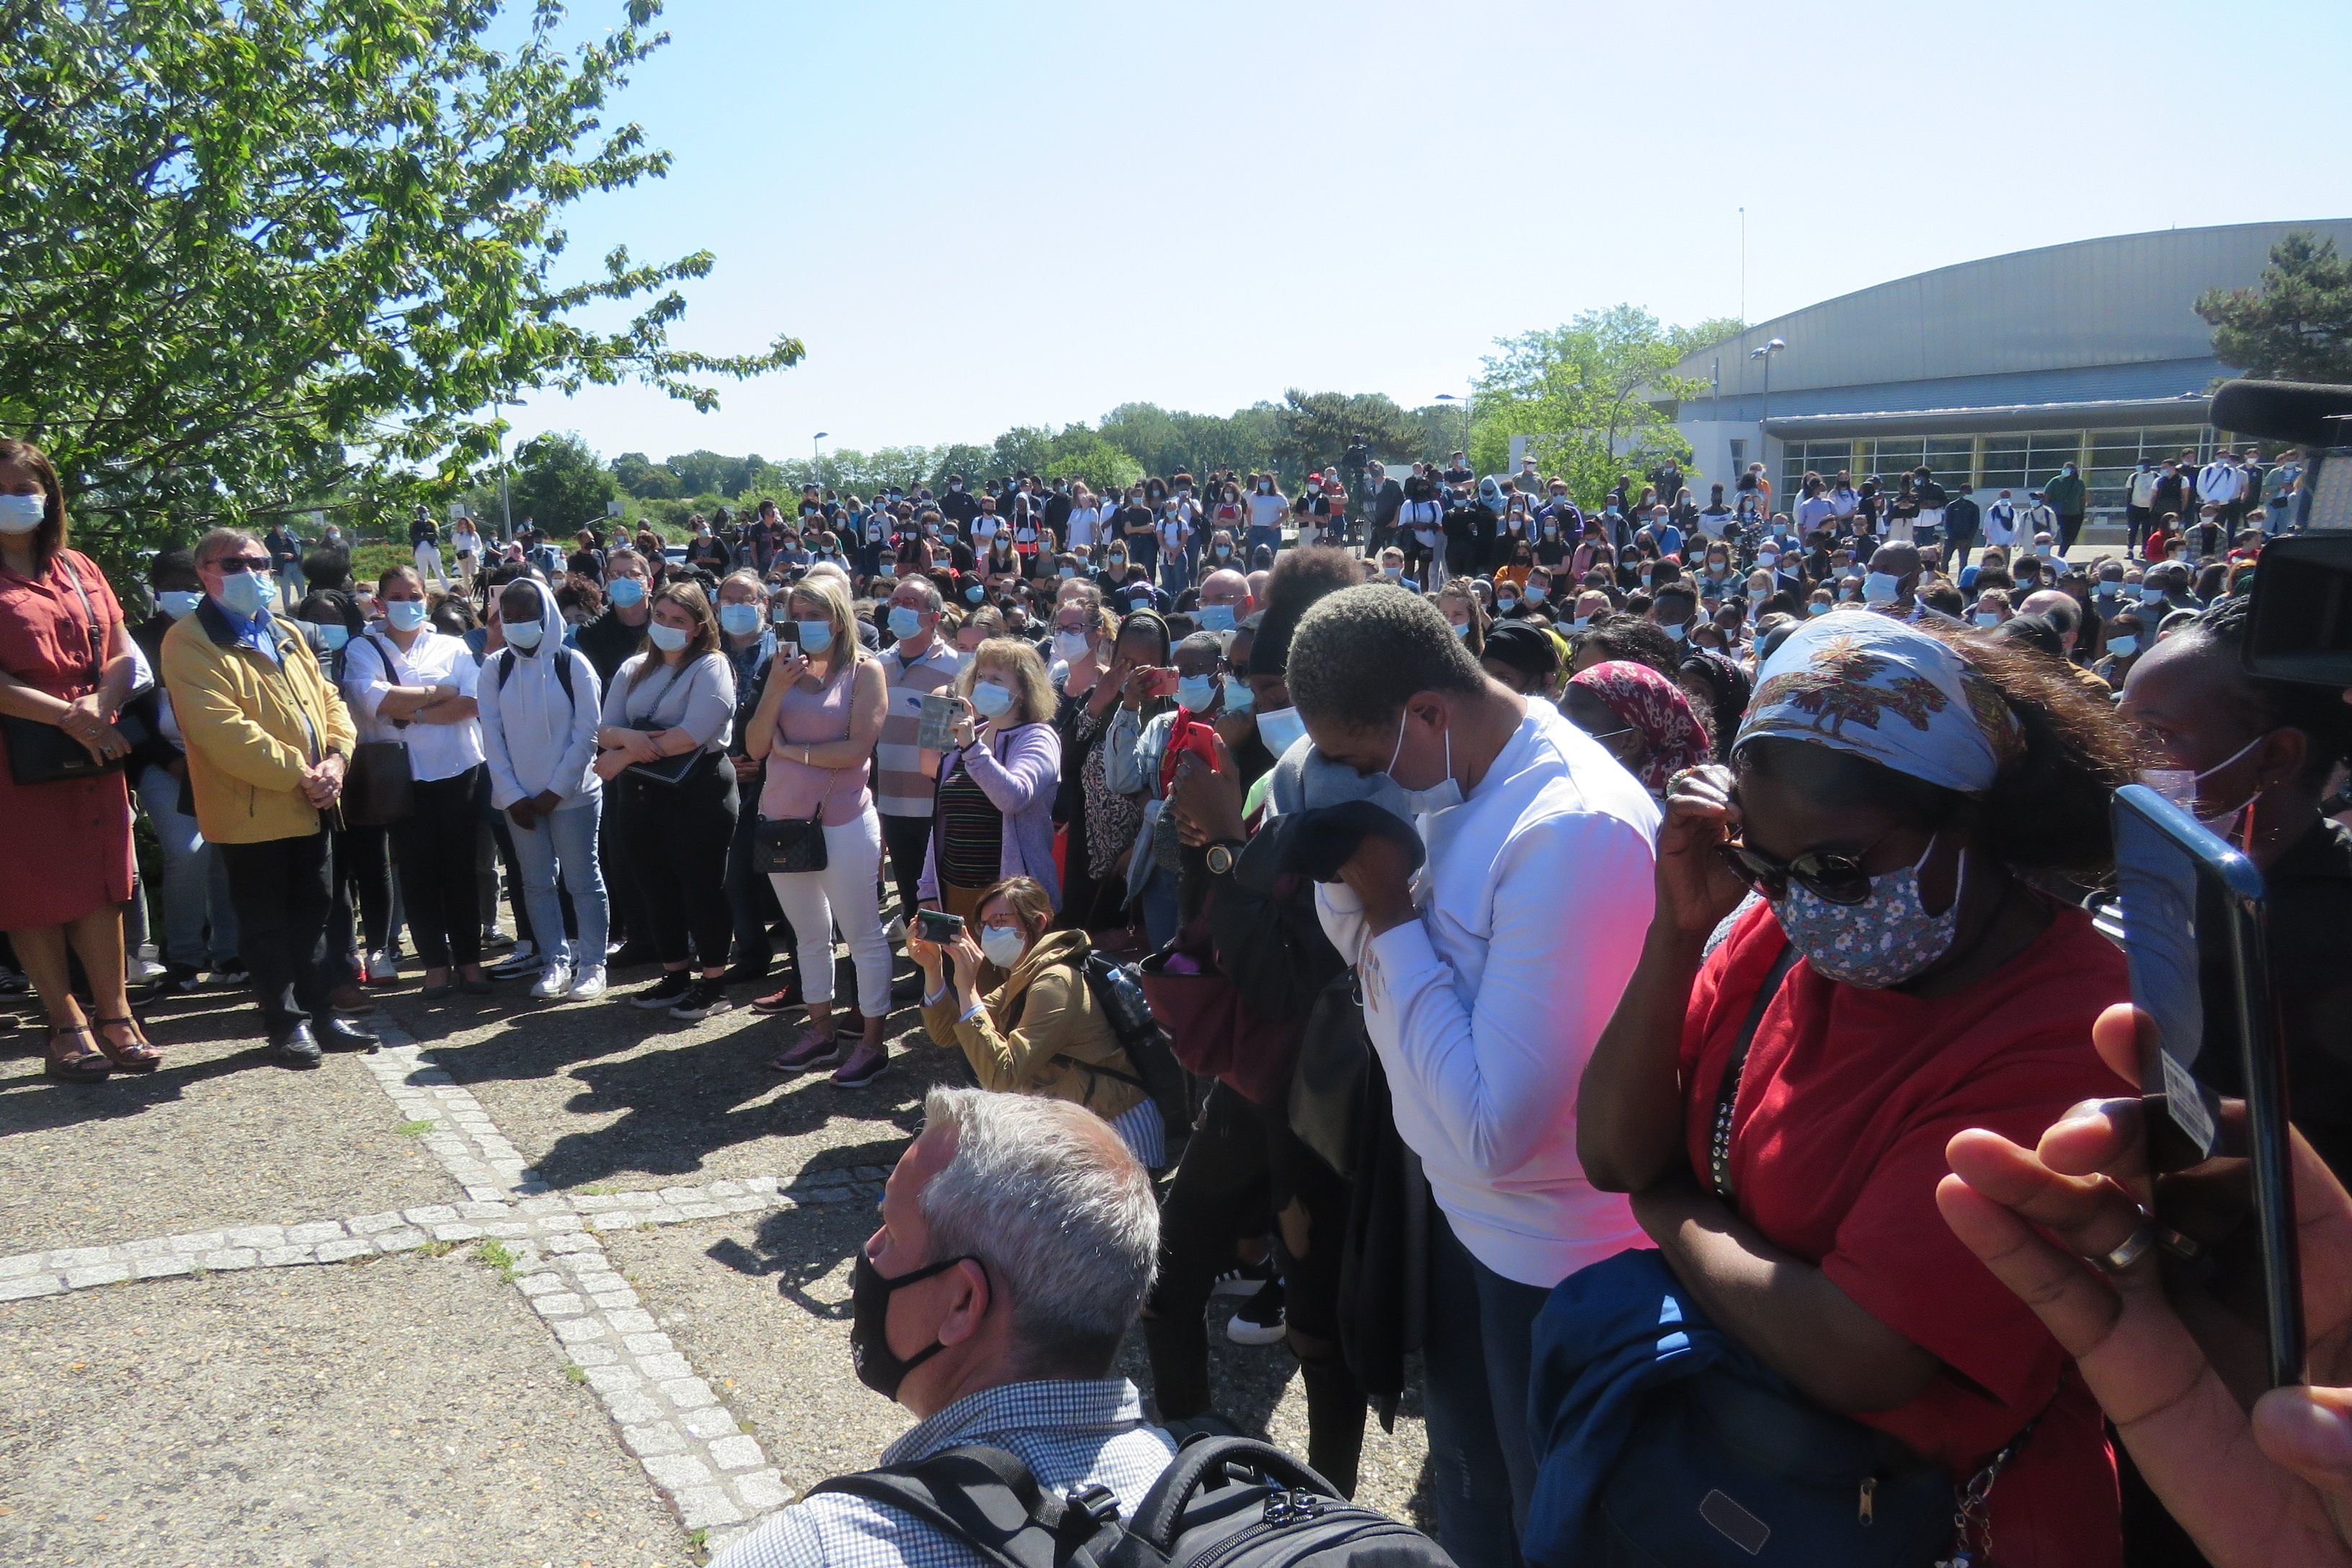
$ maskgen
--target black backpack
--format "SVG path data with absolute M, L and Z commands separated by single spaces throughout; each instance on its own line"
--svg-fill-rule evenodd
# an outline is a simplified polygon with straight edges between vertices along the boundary
M 568 710 L 574 705 L 573 674 L 568 648 L 559 647 L 558 653 L 564 656 L 555 659 L 552 666 L 557 681 L 566 699 Z M 496 677 L 497 689 L 503 691 L 516 667 L 517 656 L 512 648 L 501 648 Z
M 1197 1440 L 1181 1452 L 1122 1524 L 1115 1497 L 1097 1484 L 1057 1499 L 1045 1496 L 1027 1467 L 1003 1448 L 974 1445 L 950 1449 L 923 1461 L 835 1478 L 809 1489 L 862 1497 L 914 1518 L 964 1543 L 993 1568 L 1454 1568 L 1451 1559 L 1427 1535 L 1346 1500 L 1313 1470 L 1266 1443 L 1229 1437 Z
M 1142 1089 L 1160 1112 L 1171 1160 L 1191 1129 L 1193 1114 L 1191 1079 L 1174 1055 L 1150 1008 L 1136 973 L 1104 953 L 1090 949 L 1082 967 L 1086 981 L 1135 1072 L 1130 1073 L 1063 1056 L 1055 1059 Z

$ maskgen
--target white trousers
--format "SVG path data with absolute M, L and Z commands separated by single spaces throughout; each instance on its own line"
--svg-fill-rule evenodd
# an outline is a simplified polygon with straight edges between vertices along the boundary
M 836 924 L 856 964 L 858 1011 L 870 1019 L 886 1016 L 890 1009 L 891 952 L 879 911 L 879 879 L 882 845 L 878 816 L 870 805 L 856 821 L 823 828 L 829 863 L 823 871 L 770 874 L 779 904 L 795 933 L 802 993 L 807 1003 L 832 1003 L 835 977 L 832 941 Z

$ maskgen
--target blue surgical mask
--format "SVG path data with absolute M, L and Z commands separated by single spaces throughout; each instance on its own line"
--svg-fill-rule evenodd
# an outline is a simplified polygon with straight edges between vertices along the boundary
M 318 628 L 321 638 L 330 652 L 340 651 L 348 645 L 351 635 L 348 627 L 341 624 L 320 624 Z
M 1466 640 L 1471 630 L 1467 622 L 1452 626 L 1452 630 L 1454 636 L 1459 639 Z
M 1229 714 L 1250 712 L 1255 707 L 1255 693 L 1245 681 L 1237 676 L 1223 677 L 1223 700 L 1224 711 Z
M 1195 713 L 1205 712 L 1214 700 L 1217 687 L 1215 678 L 1206 675 L 1180 677 L 1177 685 L 1177 700 L 1181 706 Z
M 614 577 L 607 584 L 607 597 L 614 605 L 620 607 L 634 607 L 643 603 L 646 596 L 646 586 L 642 581 L 632 577 Z
M 718 618 L 722 630 L 731 636 L 749 636 L 761 630 L 761 615 L 759 605 L 740 602 L 720 605 Z
M 1541 584 L 1530 584 L 1526 589 L 1524 597 L 1526 602 L 1532 605 L 1544 603 L 1548 597 L 1548 589 Z
M 1661 629 L 1664 632 L 1670 640 L 1678 644 L 1685 640 L 1688 631 L 1687 626 L 1680 623 L 1660 623 Z
M 1076 574 L 1076 567 L 1065 564 L 1057 568 L 1057 575 L 1060 579 L 1066 580 L 1073 579 Z
M 2140 597 L 2144 603 L 2162 603 L 2166 596 L 2164 588 L 2160 584 L 2144 583 L 2139 589 Z
M 218 599 L 224 609 L 241 618 L 250 618 L 268 609 L 277 600 L 277 588 L 267 573 L 247 572 L 226 574 Z
M 1232 630 L 1235 623 L 1234 608 L 1228 605 L 1203 605 L 1199 606 L 1196 618 L 1201 628 L 1207 631 L 1222 633 Z
M 2118 636 L 2110 636 L 2104 646 L 2108 653 L 2119 658 L 2127 658 L 2137 652 L 2139 638 L 2135 635 L 2126 634 Z
M 834 638 L 833 629 L 828 620 L 802 620 L 797 623 L 798 641 L 803 651 L 812 654 L 823 654 L 828 650 Z
M 1570 623 L 1570 629 L 1573 632 L 1582 632 L 1588 629 L 1591 616 L 1576 616 Z
M 160 592 L 156 596 L 159 608 L 173 620 L 178 620 L 194 612 L 204 596 L 201 591 L 174 590 Z
M 647 634 L 655 647 L 662 652 L 672 652 L 684 648 L 690 639 L 691 634 L 686 630 L 670 626 L 657 622 L 648 622 Z
M 895 638 L 910 639 L 919 636 L 922 630 L 921 613 L 904 605 L 892 605 L 887 614 L 887 627 Z
M 966 589 L 963 595 L 970 604 L 976 605 L 983 602 L 985 595 L 985 585 L 975 584 Z
M 971 696 L 973 707 L 982 716 L 992 720 L 1001 716 L 1013 707 L 1013 692 L 1001 682 L 991 680 L 981 680 L 974 683 Z
M 1891 574 L 1872 571 L 1864 576 L 1862 593 L 1863 601 L 1869 604 L 1893 604 L 1898 600 L 1900 579 Z
M 503 626 L 503 635 L 506 642 L 517 649 L 527 652 L 536 649 L 542 643 L 544 633 L 543 624 L 537 622 L 519 622 Z
M 1257 712 L 1255 721 L 1260 738 L 1278 759 L 1307 733 L 1304 722 L 1293 707 Z

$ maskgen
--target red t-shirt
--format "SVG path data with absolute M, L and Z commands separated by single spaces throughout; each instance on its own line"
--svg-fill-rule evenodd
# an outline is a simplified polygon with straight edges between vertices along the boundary
M 2070 1362 L 2031 1311 L 1954 1237 L 1934 1202 L 1949 1138 L 1963 1128 L 1988 1127 L 2028 1146 L 2071 1104 L 2118 1090 L 2090 1043 L 2091 1022 L 2105 1005 L 2128 997 L 2123 957 L 2077 909 L 2063 908 L 2032 947 L 1964 995 L 1929 999 L 1830 982 L 1800 958 L 1756 1030 L 1736 1103 L 1728 1168 L 1738 1214 L 1775 1245 L 1816 1264 L 1864 1310 L 1945 1363 L 1927 1390 L 1903 1406 L 1858 1417 L 1968 1477 L 2039 1412 L 2041 1422 L 1998 1480 L 1990 1503 L 1995 1558 L 2011 1567 L 2106 1568 L 2121 1561 L 2116 1481 L 2098 1409 Z M 1689 1158 L 1704 1184 L 1720 1079 L 1758 989 L 1786 942 L 1769 906 L 1759 903 L 1704 964 L 1689 1004 L 1681 1054 Z

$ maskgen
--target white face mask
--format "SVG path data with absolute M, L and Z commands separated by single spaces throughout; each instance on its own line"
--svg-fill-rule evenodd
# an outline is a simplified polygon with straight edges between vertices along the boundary
M 37 493 L 30 495 L 0 495 L 0 534 L 21 536 L 36 531 L 46 519 L 47 496 Z
M 1401 712 L 1399 735 L 1384 776 L 1402 791 L 1411 810 L 1417 816 L 1440 814 L 1462 804 L 1465 798 L 1459 784 L 1451 775 L 1450 724 L 1445 732 L 1445 775 L 1436 784 L 1423 789 L 1408 789 L 1394 780 L 1392 770 L 1401 750 L 1409 720 L 1408 709 Z
M 979 938 L 979 945 L 984 956 L 1000 970 L 1010 971 L 1017 964 L 1029 942 L 1025 933 L 1018 928 L 989 924 L 982 927 Z
M 1304 722 L 1293 707 L 1258 711 L 1256 724 L 1260 739 L 1277 758 L 1283 755 L 1307 732 Z
M 1061 631 L 1055 633 L 1054 640 L 1055 654 L 1066 663 L 1074 664 L 1086 656 L 1088 650 L 1087 642 L 1084 633 L 1076 631 Z

